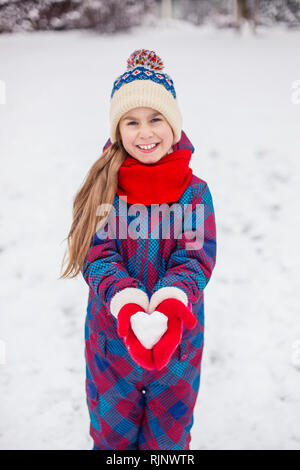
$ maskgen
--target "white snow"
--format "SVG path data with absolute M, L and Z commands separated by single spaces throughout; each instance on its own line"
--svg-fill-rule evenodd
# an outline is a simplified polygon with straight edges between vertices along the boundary
M 5 82 L 6 102 L 0 105 L 1 203 L 0 279 L 1 307 L 0 339 L 3 362 L 0 358 L 0 449 L 92 449 L 92 441 L 89 435 L 89 419 L 85 398 L 84 326 L 88 289 L 82 277 L 72 280 L 58 280 L 72 213 L 72 200 L 92 164 L 98 158 L 109 135 L 109 99 L 113 82 L 125 69 L 128 56 L 135 49 L 148 48 L 156 51 L 165 62 L 165 70 L 173 78 L 184 120 L 183 128 L 196 148 L 191 164 L 195 174 L 207 182 L 213 195 L 217 227 L 218 250 L 216 267 L 205 291 L 205 342 L 200 391 L 196 404 L 191 449 L 300 449 L 300 374 L 299 261 L 300 218 L 298 208 L 300 189 L 299 163 L 300 151 L 300 105 L 292 102 L 293 83 L 300 78 L 299 63 L 300 31 L 277 28 L 259 28 L 256 36 L 246 30 L 239 36 L 233 31 L 194 26 L 178 20 L 141 27 L 111 37 L 85 31 L 0 34 L 0 80 Z

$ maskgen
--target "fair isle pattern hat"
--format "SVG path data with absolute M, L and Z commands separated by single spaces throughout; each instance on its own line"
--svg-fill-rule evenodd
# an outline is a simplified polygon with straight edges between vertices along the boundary
M 127 70 L 115 80 L 111 94 L 110 109 L 110 138 L 112 143 L 116 142 L 116 128 L 122 116 L 130 110 L 139 107 L 150 107 L 160 112 L 166 118 L 173 130 L 174 136 L 174 144 L 180 141 L 182 126 L 182 116 L 178 104 L 174 87 L 173 81 L 169 75 L 162 72 L 164 65 L 162 61 L 153 50 L 140 49 L 134 51 L 127 60 Z

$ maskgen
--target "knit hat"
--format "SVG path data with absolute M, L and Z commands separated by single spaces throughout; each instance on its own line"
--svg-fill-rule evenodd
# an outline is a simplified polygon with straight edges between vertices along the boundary
M 173 81 L 169 75 L 162 72 L 164 65 L 160 57 L 158 57 L 154 51 L 140 49 L 134 51 L 127 60 L 127 70 L 115 80 L 111 94 L 110 109 L 110 137 L 113 144 L 116 140 L 116 128 L 122 116 L 130 110 L 139 107 L 149 107 L 154 109 L 161 113 L 166 118 L 174 133 L 174 145 L 181 139 L 182 120 L 182 116 L 178 106 Z

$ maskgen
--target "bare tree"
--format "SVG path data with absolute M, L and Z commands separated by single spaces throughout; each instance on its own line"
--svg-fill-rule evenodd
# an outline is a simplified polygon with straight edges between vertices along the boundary
M 237 30 L 240 30 L 241 24 L 245 21 L 251 25 L 253 32 L 255 32 L 257 24 L 258 13 L 259 9 L 259 0 L 234 0 L 234 6 L 235 12 L 234 12 Z
M 161 17 L 164 18 L 172 18 L 173 16 L 173 4 L 172 0 L 161 0 Z

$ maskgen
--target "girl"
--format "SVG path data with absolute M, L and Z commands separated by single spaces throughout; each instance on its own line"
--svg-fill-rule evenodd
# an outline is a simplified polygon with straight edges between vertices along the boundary
M 213 203 L 207 183 L 194 175 L 189 165 L 194 148 L 182 129 L 182 120 L 172 79 L 163 71 L 163 62 L 154 52 L 142 49 L 133 52 L 127 62 L 127 70 L 115 80 L 111 94 L 110 115 L 110 137 L 103 149 L 103 153 L 90 170 L 86 180 L 74 199 L 73 221 L 68 237 L 69 262 L 61 277 L 75 277 L 80 271 L 89 287 L 89 294 L 85 330 L 86 388 L 87 402 L 91 420 L 90 430 L 95 450 L 157 450 L 187 450 L 191 439 L 190 432 L 193 422 L 193 411 L 199 389 L 204 327 L 204 304 L 203 291 L 211 276 L 216 261 L 216 236 Z M 197 241 L 191 241 L 196 234 Z

